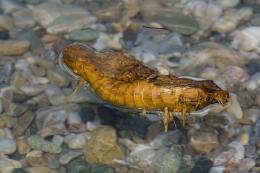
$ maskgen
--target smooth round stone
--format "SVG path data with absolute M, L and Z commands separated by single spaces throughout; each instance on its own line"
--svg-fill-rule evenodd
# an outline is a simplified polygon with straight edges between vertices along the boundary
M 239 9 L 230 9 L 224 12 L 224 13 L 223 17 L 222 17 L 215 22 L 212 30 L 215 31 L 222 33 L 226 33 L 231 31 L 235 29 L 240 22 L 248 20 L 252 15 L 252 9 L 248 8 L 243 8 Z
M 76 41 L 91 41 L 97 39 L 99 36 L 99 32 L 98 32 L 94 30 L 88 29 L 84 29 L 86 30 L 76 30 L 66 34 L 65 37 L 67 39 L 73 40 Z
M 217 0 L 219 1 L 215 1 L 225 9 L 233 8 L 233 7 L 237 6 L 240 2 L 240 0 L 228 0 L 230 1 L 222 0 Z
M 30 44 L 31 43 L 25 40 L 1 40 L 0 43 L 0 55 L 11 55 L 9 56 L 21 55 L 25 53 L 27 51 L 28 51 Z
M 52 142 L 60 146 L 63 144 L 64 140 L 64 138 L 62 136 L 56 135 L 52 138 Z
M 172 145 L 172 146 L 168 148 L 168 147 L 158 149 L 155 153 L 155 156 L 153 157 L 151 166 L 154 168 L 155 172 L 162 173 L 178 173 L 179 170 L 182 164 L 182 159 L 183 153 L 181 147 L 177 145 Z
M 89 13 L 82 7 L 74 5 L 71 5 L 53 2 L 49 1 L 51 2 L 44 2 L 37 6 L 30 6 L 31 9 L 33 13 L 35 20 L 43 26 L 46 27 L 50 24 L 56 19 L 61 16 L 80 15 L 88 15 Z
M 37 166 L 46 166 L 48 165 L 47 160 L 48 159 L 44 158 L 43 152 L 38 150 L 34 150 L 26 154 L 25 158 L 28 163 L 32 166 L 36 167 Z
M 7 137 L 0 137 L 0 153 L 5 154 L 11 154 L 15 152 L 16 150 L 16 144 L 14 140 Z
M 29 146 L 25 137 L 19 137 L 16 141 L 18 153 L 23 155 L 24 154 L 28 153 L 30 150 L 30 146 Z
M 246 110 L 245 109 L 243 116 L 243 120 L 246 120 L 244 121 L 249 122 L 250 125 L 255 124 L 257 120 L 260 116 L 260 109 L 256 108 L 251 108 Z
M 250 137 L 248 133 L 244 133 L 240 135 L 240 143 L 243 145 L 247 145 L 249 143 Z
M 117 143 L 117 138 L 115 129 L 108 127 L 104 126 L 100 126 L 91 132 L 91 137 L 88 141 L 88 144 L 84 147 L 85 158 L 88 163 L 96 163 L 100 162 L 106 164 L 113 163 L 113 159 L 124 159 L 125 155 L 123 151 Z
M 235 31 L 232 35 L 233 36 L 233 40 L 231 44 L 232 47 L 236 49 L 238 49 L 242 51 L 254 51 L 259 52 L 260 38 L 259 33 L 260 35 L 260 27 L 258 26 L 250 26 L 250 27 L 243 28 L 245 29 Z
M 52 153 L 56 154 L 61 152 L 61 147 L 58 145 L 52 142 L 45 140 L 39 136 L 30 136 L 28 139 L 28 144 L 29 144 L 31 148 L 42 151 L 50 153 Z
M 41 167 L 43 166 L 39 167 L 31 167 L 27 169 L 30 173 L 60 173 L 58 171 L 51 169 L 47 167 Z
M 15 25 L 20 28 L 29 28 L 35 25 L 35 22 L 33 18 L 31 10 L 25 8 L 20 10 L 19 10 L 12 13 L 13 18 L 14 22 Z
M 52 70 L 49 70 L 47 74 L 48 74 L 48 78 L 50 82 L 54 85 L 59 86 L 57 87 L 62 87 L 67 86 L 69 82 L 66 76 L 65 75 Z
M 189 140 L 192 147 L 194 151 L 195 151 L 202 154 L 207 154 L 213 150 L 214 149 L 216 149 L 219 145 L 218 136 L 216 131 L 205 129 L 201 129 L 199 130 L 191 131 L 189 136 Z
M 227 108 L 227 112 L 234 116 L 236 119 L 241 119 L 243 116 L 243 112 L 239 102 L 237 99 L 237 96 L 234 94 L 229 95 L 231 96 L 231 105 Z
M 4 29 L 8 31 L 11 31 L 15 29 L 13 28 L 15 28 L 12 20 L 10 16 L 4 15 L 0 15 L 0 28 Z
M 198 25 L 197 20 L 189 16 L 186 16 L 180 13 L 170 12 L 162 12 L 156 16 L 155 19 L 158 22 L 163 25 L 167 28 L 172 31 L 178 32 L 185 35 L 189 35 L 196 32 L 198 29 Z
M 48 85 L 30 85 L 26 84 L 28 85 L 24 85 L 19 88 L 25 95 L 30 96 L 34 96 L 38 95 L 43 92 L 47 89 Z
M 67 136 L 64 139 L 65 143 L 70 147 L 68 148 L 75 149 L 80 149 L 84 148 L 87 143 L 87 139 L 85 135 L 83 134 L 71 134 Z
M 84 154 L 83 153 L 82 151 L 69 151 L 69 152 L 61 156 L 59 160 L 62 165 L 66 165 L 67 164 L 72 160 Z
M 255 165 L 256 163 L 255 159 L 251 158 L 245 158 L 241 160 L 239 164 L 238 170 L 241 171 L 248 171 L 252 169 Z
M 83 15 L 77 15 L 61 16 L 53 21 L 52 23 L 47 26 L 47 32 L 51 34 L 59 34 L 73 31 L 74 30 L 85 28 L 87 28 L 94 24 L 96 20 L 96 17 L 92 16 L 89 14 L 85 15 L 85 14 Z

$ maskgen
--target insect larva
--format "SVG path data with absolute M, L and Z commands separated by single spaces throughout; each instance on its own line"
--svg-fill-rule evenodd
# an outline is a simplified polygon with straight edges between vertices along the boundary
M 80 78 L 80 85 L 86 80 L 92 88 L 103 100 L 119 106 L 126 106 L 133 109 L 154 110 L 164 111 L 164 119 L 165 131 L 167 131 L 168 123 L 171 118 L 172 112 L 181 112 L 183 119 L 183 125 L 185 124 L 186 114 L 195 111 L 199 110 L 211 104 L 217 103 L 224 104 L 228 102 L 230 97 L 228 92 L 221 89 L 212 80 L 203 80 L 199 81 L 186 78 L 179 78 L 171 74 L 169 75 L 160 75 L 158 72 L 147 67 L 133 57 L 122 52 L 107 52 L 103 53 L 95 52 L 90 48 L 81 44 L 74 44 L 66 47 L 63 52 L 63 60 L 68 69 L 69 69 Z

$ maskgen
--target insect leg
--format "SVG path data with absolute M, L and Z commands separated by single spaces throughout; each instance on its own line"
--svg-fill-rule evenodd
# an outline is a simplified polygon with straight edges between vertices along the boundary
M 85 80 L 82 78 L 81 77 L 78 83 L 73 92 L 69 94 L 69 95 L 65 97 L 65 102 L 69 102 L 80 89 L 84 84 Z
M 186 121 L 186 108 L 183 108 L 182 111 L 182 123 L 183 127 L 185 127 Z
M 168 130 L 169 116 L 168 107 L 165 107 L 164 110 L 164 129 L 166 133 Z
M 141 116 L 145 116 L 146 114 L 146 110 L 144 109 L 143 108 L 140 114 Z

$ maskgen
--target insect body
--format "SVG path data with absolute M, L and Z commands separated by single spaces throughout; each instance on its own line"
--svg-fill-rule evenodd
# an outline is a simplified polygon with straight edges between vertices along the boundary
M 213 81 L 209 80 L 198 81 L 185 78 L 179 78 L 173 75 L 160 75 L 158 72 L 147 67 L 133 57 L 122 52 L 109 52 L 103 53 L 95 52 L 90 48 L 81 44 L 73 44 L 65 48 L 63 52 L 63 60 L 66 66 L 81 79 L 80 82 L 87 81 L 93 89 L 102 99 L 115 105 L 126 106 L 133 109 L 154 110 L 164 111 L 164 119 L 165 131 L 167 131 L 169 119 L 171 118 L 172 112 L 181 112 L 183 119 L 183 123 L 185 123 L 186 113 L 199 110 L 211 104 L 217 103 L 224 104 L 228 102 L 229 98 L 228 92 L 223 90 L 216 85 Z

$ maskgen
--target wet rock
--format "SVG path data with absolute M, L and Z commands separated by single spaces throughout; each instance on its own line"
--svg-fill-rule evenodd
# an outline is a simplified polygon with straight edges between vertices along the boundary
M 25 85 L 27 84 L 23 85 L 20 87 L 19 88 L 25 95 L 30 96 L 34 96 L 38 95 L 43 92 L 47 89 L 48 85 L 36 85 L 38 84 L 32 85 L 27 85 L 29 84 Z
M 85 29 L 81 30 L 76 30 L 66 34 L 65 37 L 67 39 L 73 40 L 76 41 L 91 41 L 97 39 L 99 35 L 99 32 L 98 32 L 94 30 L 88 29 Z
M 240 0 L 233 0 L 227 1 L 223 0 L 219 0 L 216 2 L 224 8 L 224 9 L 228 9 L 236 6 L 240 3 Z
M 151 166 L 154 168 L 155 172 L 162 173 L 178 173 L 179 170 L 181 165 L 182 165 L 182 157 L 183 155 L 181 147 L 177 145 L 171 145 L 173 146 L 158 149 L 155 153 L 155 156 L 153 157 Z
M 37 22 L 41 24 L 42 26 L 47 27 L 47 25 L 51 24 L 54 20 L 61 16 L 80 15 L 87 15 L 89 14 L 84 8 L 77 6 L 65 4 L 63 4 L 52 2 L 46 2 L 36 6 L 30 6 L 31 10 L 32 8 L 33 16 Z
M 20 138 L 16 139 L 17 149 L 18 153 L 22 155 L 28 153 L 30 151 L 30 147 L 27 142 L 27 139 L 24 137 L 18 137 Z
M 70 135 L 66 136 L 64 140 L 65 142 L 69 147 L 69 148 L 74 149 L 81 149 L 85 147 L 87 143 L 87 138 L 86 134 L 68 134 Z
M 50 24 L 47 27 L 47 32 L 53 34 L 58 34 L 68 32 L 79 29 L 86 28 L 90 27 L 91 24 L 95 23 L 96 19 L 96 18 L 88 14 L 89 15 L 85 15 L 76 15 L 62 16 L 56 19 Z
M 15 152 L 16 150 L 16 144 L 14 140 L 10 138 L 6 137 L 0 137 L 0 153 L 5 154 L 11 154 Z
M 252 27 L 247 27 L 241 30 L 236 31 L 230 35 L 234 36 L 233 37 L 233 40 L 231 44 L 233 48 L 238 49 L 242 51 L 255 51 L 259 53 L 260 51 L 260 39 L 259 35 L 260 31 L 260 27 L 256 26 L 250 26 Z
M 52 138 L 52 142 L 60 146 L 62 145 L 64 141 L 64 137 L 57 135 L 56 135 Z
M 53 105 L 60 105 L 65 103 L 65 96 L 62 90 L 58 86 L 54 85 L 48 85 L 46 92 L 46 94 L 48 97 L 49 102 Z
M 249 19 L 251 19 L 250 18 L 252 14 L 252 9 L 248 8 L 243 8 L 241 9 L 231 9 L 224 12 L 224 16 L 223 17 L 219 19 L 214 23 L 213 30 L 221 33 L 225 33 L 229 32 L 233 30 L 241 23 Z
M 154 158 L 155 156 L 155 151 L 151 146 L 143 144 L 137 144 L 132 150 L 128 157 L 128 159 L 130 162 L 135 164 L 143 168 L 149 167 L 152 163 L 153 156 Z
M 191 173 L 198 173 L 203 172 L 207 173 L 205 172 L 210 172 L 211 168 L 213 165 L 212 161 L 210 160 L 206 157 L 200 157 L 195 163 L 194 167 L 192 168 Z
M 231 98 L 231 105 L 227 108 L 227 112 L 234 116 L 236 119 L 241 119 L 243 115 L 242 109 L 239 102 L 238 103 L 237 96 L 234 94 L 230 94 Z
M 69 152 L 61 156 L 59 160 L 61 164 L 65 165 L 67 164 L 72 160 L 84 154 L 83 153 L 82 151 L 69 151 Z
M 252 91 L 256 90 L 258 87 L 259 85 L 260 87 L 260 72 L 256 72 L 258 73 L 253 74 L 250 79 L 246 82 L 245 87 L 246 85 L 247 90 Z
M 245 123 L 250 125 L 255 124 L 258 119 L 260 116 L 260 109 L 255 108 L 251 108 L 246 110 L 245 109 L 242 120 L 239 122 L 245 122 Z
M 21 55 L 25 53 L 28 49 L 30 45 L 30 43 L 28 41 L 24 40 L 4 40 L 0 41 L 0 55 L 11 55 L 9 56 Z
M 59 172 L 54 170 L 47 168 L 49 167 L 32 167 L 27 170 L 31 173 L 57 173 Z
M 216 131 L 208 129 L 199 129 L 201 130 L 192 131 L 190 132 L 189 137 L 189 141 L 194 151 L 199 152 L 197 153 L 207 154 L 218 147 L 219 146 L 218 135 Z
M 30 111 L 29 111 L 27 112 L 26 112 L 22 115 L 18 117 L 17 122 L 14 127 L 14 133 L 18 136 L 19 136 L 23 135 L 30 125 L 34 119 L 35 117 L 35 113 Z
M 54 85 L 61 87 L 63 87 L 67 86 L 69 82 L 65 75 L 52 70 L 49 70 L 47 74 L 48 76 L 49 81 Z
M 215 166 L 226 165 L 226 166 L 231 165 L 237 164 L 241 161 L 240 160 L 244 158 L 245 151 L 244 147 L 240 143 L 235 141 L 235 142 L 230 143 L 229 145 L 225 146 L 222 148 L 218 149 L 213 152 L 209 154 L 209 157 L 213 162 Z
M 12 101 L 8 100 L 3 100 L 3 103 L 4 109 L 7 115 L 12 116 L 13 116 L 17 117 L 21 115 L 28 110 L 28 106 L 26 105 L 13 103 Z
M 1 159 L 3 158 L 1 158 L 0 161 L 0 172 L 3 173 L 12 173 L 15 168 L 21 168 L 22 166 L 22 164 L 20 162 L 6 158 Z
M 13 18 L 14 22 L 15 25 L 20 28 L 29 28 L 35 25 L 35 22 L 33 18 L 31 10 L 27 9 L 22 9 L 17 11 L 16 11 L 12 13 Z
M 0 28 L 3 29 L 10 31 L 14 30 L 14 28 L 15 28 L 12 20 L 9 16 L 5 15 L 0 15 Z
M 189 35 L 197 31 L 198 29 L 198 25 L 197 21 L 193 18 L 192 17 L 183 15 L 179 13 L 167 12 L 163 12 L 156 16 L 155 15 L 155 20 L 167 28 L 172 31 L 178 32 L 185 35 Z
M 229 121 L 228 121 L 227 117 L 221 115 L 217 115 L 209 114 L 205 116 L 204 119 L 207 126 L 215 128 L 219 128 L 223 129 L 228 126 Z
M 44 46 L 41 41 L 37 33 L 37 29 L 35 32 L 33 29 L 26 29 L 22 30 L 22 31 L 18 33 L 17 38 L 21 40 L 27 40 L 31 43 L 30 47 L 30 51 L 32 54 L 33 55 L 37 55 L 39 56 L 43 54 L 44 50 Z
M 240 143 L 243 145 L 247 145 L 248 144 L 250 139 L 250 135 L 247 133 L 242 133 L 240 136 Z
M 123 36 L 122 33 L 117 33 L 119 34 L 112 34 L 114 35 L 110 34 L 111 35 L 104 34 L 100 34 L 98 40 L 97 38 L 95 45 L 94 43 L 93 47 L 98 50 L 102 50 L 106 48 L 106 47 L 117 50 L 121 50 L 122 48 L 122 44 L 121 46 L 120 40 L 122 37 Z
M 109 127 L 101 126 L 92 131 L 90 140 L 88 142 L 84 150 L 85 156 L 86 161 L 90 163 L 95 163 L 99 162 L 109 164 L 113 163 L 113 159 L 117 158 L 118 159 L 122 159 L 126 158 L 122 150 L 118 145 L 117 142 L 116 133 L 114 129 Z
M 207 64 L 209 66 L 216 67 L 216 66 L 220 69 L 222 69 L 228 65 L 243 66 L 244 62 L 245 64 L 245 59 L 236 52 L 231 49 L 230 49 L 225 46 L 212 42 L 202 42 L 197 45 L 193 46 L 187 53 L 186 52 L 180 62 L 180 68 L 184 70 L 194 70 L 195 68 L 199 68 L 203 67 Z
M 74 104 L 67 104 L 69 105 L 53 106 L 49 107 L 40 109 L 36 112 L 36 124 L 40 134 L 43 136 L 46 136 L 58 134 L 63 134 L 66 132 L 65 123 L 65 122 L 67 118 L 71 112 L 75 112 L 79 111 L 79 106 L 78 106 Z
M 68 117 L 67 122 L 68 124 L 70 129 L 85 129 L 85 125 L 81 120 L 79 113 L 75 112 L 71 112 Z
M 254 159 L 250 158 L 245 158 L 241 160 L 239 164 L 238 170 L 241 171 L 249 171 L 250 170 L 255 166 L 256 162 Z
M 49 165 L 47 164 L 47 160 L 48 159 L 44 158 L 43 152 L 42 151 L 34 150 L 26 154 L 25 158 L 28 163 L 32 166 L 34 167 L 41 166 L 45 166 Z
M 213 167 L 210 169 L 210 173 L 224 173 L 225 169 L 225 167 L 223 166 L 216 166 L 214 167 Z
M 31 148 L 42 151 L 50 153 L 52 153 L 56 154 L 61 152 L 61 147 L 52 142 L 45 140 L 39 136 L 30 136 L 28 139 L 28 144 L 29 144 Z

